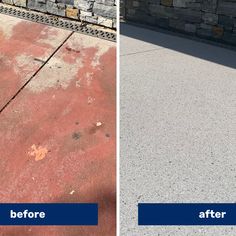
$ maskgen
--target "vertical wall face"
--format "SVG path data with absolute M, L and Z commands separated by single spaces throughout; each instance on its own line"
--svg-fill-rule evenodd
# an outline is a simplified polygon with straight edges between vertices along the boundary
M 236 0 L 126 0 L 125 8 L 126 15 L 126 19 L 155 26 L 176 30 L 184 32 L 202 37 L 214 39 L 236 45 Z
M 0 0 L 0 2 L 30 9 L 59 16 L 61 16 L 75 19 L 94 24 L 96 24 L 111 28 L 116 28 L 116 0 Z

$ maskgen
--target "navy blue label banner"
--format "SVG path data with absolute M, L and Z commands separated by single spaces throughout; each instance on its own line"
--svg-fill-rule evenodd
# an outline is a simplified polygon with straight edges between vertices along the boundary
M 229 204 L 225 203 L 215 204 L 200 203 L 198 204 L 192 203 L 175 204 L 169 203 L 165 204 L 153 203 L 139 203 L 138 206 L 138 224 L 141 225 L 177 225 L 236 225 L 236 204 Z
M 26 204 L 4 204 L 0 203 L 0 225 L 98 225 L 98 204 L 82 203 L 49 203 L 41 204 L 36 203 Z

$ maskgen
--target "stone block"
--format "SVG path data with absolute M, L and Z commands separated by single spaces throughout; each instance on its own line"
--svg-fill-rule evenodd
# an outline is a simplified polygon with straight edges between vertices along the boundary
M 110 6 L 114 6 L 116 4 L 114 0 L 95 0 L 96 2 L 96 3 Z M 137 1 L 138 3 L 140 2 L 138 1 Z
M 127 14 L 131 16 L 134 15 L 135 15 L 136 11 L 135 9 L 128 9 L 127 12 Z
M 173 0 L 173 6 L 179 8 L 177 7 L 182 8 L 183 8 L 187 7 L 187 3 L 191 1 L 187 0 Z
M 133 1 L 133 7 L 139 7 L 140 5 L 139 1 Z
M 236 17 L 236 1 L 224 1 L 220 0 L 218 5 L 217 12 L 219 14 L 230 16 Z
M 202 20 L 202 13 L 199 11 L 192 10 L 190 9 L 180 8 L 176 8 L 175 13 L 176 16 L 183 21 L 186 21 L 186 23 L 200 23 Z
M 27 1 L 25 0 L 13 0 L 15 6 L 23 7 L 27 7 Z
M 148 4 L 148 9 L 147 9 L 150 15 L 151 14 L 152 16 L 156 16 L 158 18 L 172 18 L 177 17 L 175 10 L 173 7 L 166 7 L 161 5 L 151 4 L 149 6 Z
M 202 18 L 204 22 L 204 23 L 214 25 L 218 24 L 218 15 L 213 13 L 204 13 L 202 16 Z
M 117 22 L 114 18 L 113 23 L 113 24 L 112 28 L 116 29 L 117 27 Z
M 228 32 L 224 32 L 223 39 L 224 41 L 235 46 L 236 46 L 236 33 Z
M 46 7 L 47 12 L 55 15 L 62 16 L 66 16 L 66 9 L 65 11 L 66 7 L 65 4 L 59 3 L 58 4 L 48 1 L 47 0 Z
M 167 18 L 157 18 L 156 21 L 156 23 L 159 27 L 167 29 L 168 27 L 169 29 L 169 19 Z
M 194 10 L 201 11 L 202 7 L 202 3 L 200 2 L 187 2 L 186 5 L 187 8 Z
M 218 38 L 222 38 L 224 33 L 224 29 L 221 27 L 217 26 L 213 26 L 212 31 L 213 37 Z
M 80 16 L 80 19 L 83 21 L 85 21 L 92 24 L 97 24 L 97 22 L 98 18 L 94 16 Z
M 92 12 L 84 11 L 81 10 L 80 13 L 81 16 L 86 17 L 86 16 L 90 17 L 94 14 Z
M 195 24 L 185 24 L 185 31 L 189 33 L 196 33 L 197 27 L 197 25 Z
M 180 20 L 172 19 L 169 20 L 169 25 L 172 29 L 173 28 L 177 30 L 184 31 L 185 29 L 185 22 Z
M 76 8 L 70 7 L 66 7 L 66 17 L 74 19 L 78 19 L 79 10 Z
M 207 12 L 215 13 L 216 12 L 217 4 L 217 0 L 203 0 L 202 5 L 202 11 Z
M 14 4 L 13 0 L 2 0 L 2 2 L 6 4 L 13 5 Z
M 94 14 L 108 18 L 116 18 L 116 6 L 106 6 L 101 4 L 97 4 L 95 1 L 93 9 Z
M 74 0 L 50 0 L 51 1 L 55 1 L 57 3 L 63 3 L 61 4 L 69 5 L 73 6 L 74 4 Z M 48 1 L 48 0 L 47 0 L 47 1 Z
M 161 5 L 171 7 L 169 6 L 173 6 L 173 0 L 161 0 Z
M 35 0 L 28 0 L 28 4 L 27 5 L 29 9 L 35 10 L 43 12 L 47 12 L 46 8 L 46 4 L 41 1 L 42 2 Z
M 111 28 L 112 28 L 113 24 L 113 21 L 110 19 L 105 18 L 101 16 L 98 16 L 98 24 L 101 25 Z
M 74 3 L 75 7 L 77 7 L 81 10 L 86 11 L 92 11 L 93 6 L 94 4 L 94 0 L 75 0 Z
M 212 37 L 212 31 L 211 30 L 209 31 L 210 30 L 199 28 L 201 29 L 197 29 L 196 33 L 198 36 L 205 37 L 209 38 Z
M 203 29 L 207 30 L 212 31 L 213 26 L 212 25 L 204 24 L 206 23 L 201 23 L 200 26 L 201 29 Z
M 229 31 L 233 29 L 234 23 L 234 18 L 229 16 L 221 15 L 219 15 L 219 25 L 223 26 L 225 29 Z
M 200 24 L 200 28 L 198 28 L 196 32 L 198 34 L 196 35 L 207 37 L 212 37 L 212 30 L 213 26 L 211 25 L 209 25 L 202 23 Z

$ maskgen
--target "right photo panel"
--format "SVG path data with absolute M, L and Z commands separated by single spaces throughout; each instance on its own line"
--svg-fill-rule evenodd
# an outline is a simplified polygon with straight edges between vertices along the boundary
M 231 236 L 236 235 L 236 94 L 236 1 L 222 0 L 121 0 L 120 5 L 121 22 L 120 27 L 120 110 L 120 211 L 120 236 L 136 236 L 140 235 L 155 236 L 197 236 L 201 235 L 214 236 Z

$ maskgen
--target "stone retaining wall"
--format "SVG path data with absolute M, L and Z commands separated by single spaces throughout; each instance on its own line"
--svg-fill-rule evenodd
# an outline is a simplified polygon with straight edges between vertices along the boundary
M 111 28 L 116 28 L 116 0 L 0 0 L 0 2 L 30 9 L 59 16 L 75 19 L 85 22 L 96 24 Z
M 184 32 L 190 34 L 231 44 L 236 45 L 236 0 L 126 0 L 125 7 L 125 16 L 127 20 L 134 21 L 173 30 Z

